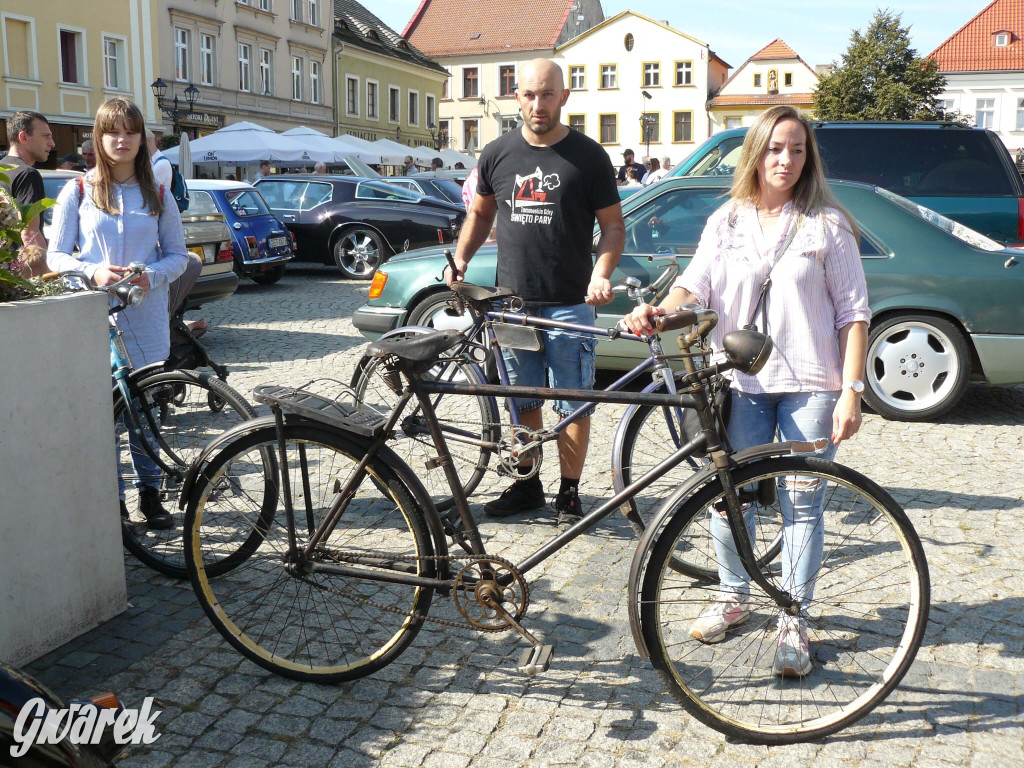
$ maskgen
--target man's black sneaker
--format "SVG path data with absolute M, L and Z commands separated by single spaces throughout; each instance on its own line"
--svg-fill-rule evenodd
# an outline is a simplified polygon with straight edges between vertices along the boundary
M 166 530 L 174 527 L 174 520 L 171 514 L 161 506 L 159 489 L 148 486 L 140 486 L 139 491 L 139 511 L 145 516 L 147 528 L 155 530 Z
M 542 484 L 539 477 L 535 474 L 533 477 L 515 482 L 511 485 L 496 499 L 484 505 L 484 511 L 488 516 L 497 517 L 506 517 L 520 512 L 540 509 L 546 505 L 546 500 Z
M 558 494 L 555 503 L 555 508 L 557 515 L 557 522 L 559 526 L 570 526 L 579 521 L 582 517 L 582 508 L 577 491 L 575 489 L 571 489 Z

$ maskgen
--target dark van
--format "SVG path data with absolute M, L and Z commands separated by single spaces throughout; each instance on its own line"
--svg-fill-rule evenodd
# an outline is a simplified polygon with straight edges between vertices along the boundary
M 986 129 L 970 128 L 947 122 L 853 122 L 834 121 L 812 123 L 828 177 L 862 182 L 890 190 L 1002 242 L 1017 243 L 1024 241 L 1024 184 L 1006 149 L 996 134 Z M 699 146 L 670 172 L 669 176 L 731 175 L 738 161 L 746 127 L 717 133 Z

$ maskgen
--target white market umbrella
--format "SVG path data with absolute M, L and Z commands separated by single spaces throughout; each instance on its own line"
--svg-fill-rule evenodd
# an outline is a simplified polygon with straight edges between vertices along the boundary
M 193 166 L 189 135 L 183 132 L 180 135 L 180 142 L 177 148 L 178 152 L 177 163 L 178 168 L 183 178 L 187 180 L 192 178 L 194 173 Z
M 402 165 L 406 156 L 412 155 L 410 148 L 389 139 L 380 139 L 371 143 L 381 154 L 383 163 L 389 165 Z
M 309 150 L 332 155 L 331 160 L 323 160 L 323 162 L 335 163 L 342 162 L 346 156 L 355 156 L 364 162 L 371 163 L 377 163 L 381 162 L 379 152 L 368 151 L 345 140 L 337 138 L 332 138 L 321 132 L 306 126 L 300 126 L 281 133 L 280 137 L 286 137 L 290 140 L 299 142 Z
M 446 148 L 439 153 L 441 157 L 445 162 L 446 166 L 453 167 L 456 162 L 462 162 L 467 169 L 474 168 L 477 164 L 477 159 L 451 148 Z
M 313 153 L 304 148 L 301 140 L 280 136 L 273 131 L 257 124 L 244 121 L 227 126 L 190 143 L 193 164 L 232 165 L 256 164 L 263 160 L 274 162 L 296 164 L 311 164 L 317 160 Z M 174 163 L 179 153 L 175 153 Z

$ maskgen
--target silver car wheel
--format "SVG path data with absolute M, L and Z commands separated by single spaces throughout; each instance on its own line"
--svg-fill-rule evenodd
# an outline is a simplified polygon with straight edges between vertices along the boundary
M 347 277 L 357 279 L 369 279 L 386 258 L 386 247 L 379 236 L 370 230 L 360 229 L 347 231 L 338 242 L 335 251 L 335 260 L 337 264 Z

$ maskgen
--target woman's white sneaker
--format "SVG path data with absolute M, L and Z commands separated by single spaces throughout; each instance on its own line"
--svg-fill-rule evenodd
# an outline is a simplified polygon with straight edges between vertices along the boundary
M 778 643 L 776 649 L 773 672 L 778 675 L 803 677 L 810 673 L 812 666 L 809 651 L 809 644 L 807 627 L 804 619 L 797 617 L 785 617 L 780 619 Z
M 713 602 L 690 627 L 689 635 L 705 643 L 718 643 L 725 639 L 726 631 L 731 628 L 745 622 L 750 616 L 750 601 L 743 601 L 730 597 L 719 599 Z

